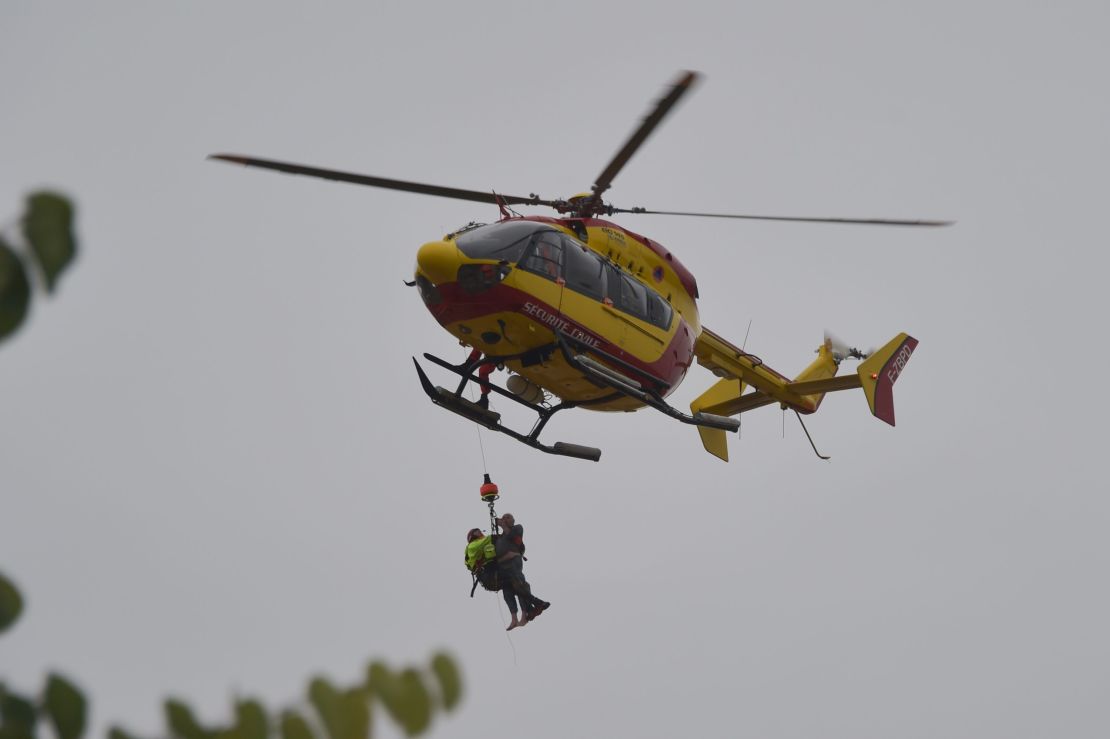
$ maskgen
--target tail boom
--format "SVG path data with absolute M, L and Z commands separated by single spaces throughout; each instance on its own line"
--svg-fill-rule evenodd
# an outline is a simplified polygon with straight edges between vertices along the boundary
M 774 403 L 804 414 L 815 413 L 826 393 L 857 388 L 863 389 L 872 414 L 890 425 L 894 426 L 893 387 L 917 345 L 917 340 L 904 333 L 897 336 L 861 363 L 856 374 L 836 376 L 840 357 L 834 357 L 828 340 L 818 350 L 818 357 L 793 380 L 764 365 L 760 359 L 738 348 L 708 329 L 703 329 L 695 344 L 697 362 L 722 379 L 691 403 L 691 411 L 729 416 Z M 704 447 L 713 455 L 727 461 L 727 441 L 723 431 L 698 427 Z

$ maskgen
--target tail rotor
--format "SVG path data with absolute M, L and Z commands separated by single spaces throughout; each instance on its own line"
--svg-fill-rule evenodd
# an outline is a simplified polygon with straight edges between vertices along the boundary
M 827 330 L 824 333 L 824 344 L 830 351 L 834 359 L 838 364 L 845 359 L 851 359 L 864 360 L 871 356 L 875 351 L 874 347 L 864 351 L 848 344 Z

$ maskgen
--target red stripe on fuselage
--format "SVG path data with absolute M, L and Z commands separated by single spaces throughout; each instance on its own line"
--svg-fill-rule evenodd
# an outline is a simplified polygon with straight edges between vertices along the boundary
M 458 323 L 504 312 L 517 313 L 551 331 L 553 321 L 541 320 L 535 308 L 566 323 L 558 327 L 572 335 L 577 331 L 597 340 L 597 348 L 649 374 L 664 380 L 670 386 L 661 393 L 665 395 L 679 384 L 693 360 L 694 338 L 688 324 L 676 310 L 674 316 L 678 323 L 669 343 L 662 351 L 658 360 L 646 362 L 625 351 L 601 334 L 571 320 L 556 308 L 538 299 L 532 294 L 501 284 L 477 295 L 465 293 L 456 281 L 436 286 L 442 297 L 441 302 L 427 307 L 439 323 L 446 328 Z M 535 307 L 529 311 L 524 308 L 529 304 Z

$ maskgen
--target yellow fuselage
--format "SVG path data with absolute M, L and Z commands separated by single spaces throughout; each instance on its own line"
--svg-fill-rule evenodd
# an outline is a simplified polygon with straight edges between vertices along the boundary
M 558 332 L 577 353 L 589 355 L 664 397 L 680 383 L 694 358 L 694 343 L 701 329 L 696 305 L 697 287 L 692 275 L 660 245 L 601 219 L 556 219 L 530 216 L 467 229 L 422 246 L 417 255 L 416 279 L 426 306 L 441 325 L 457 339 L 560 398 L 597 410 L 633 410 L 644 404 L 593 381 L 569 364 L 555 345 Z

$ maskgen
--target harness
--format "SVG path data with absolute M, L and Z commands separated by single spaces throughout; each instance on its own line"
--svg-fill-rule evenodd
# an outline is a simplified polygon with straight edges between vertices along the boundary
M 473 598 L 477 587 L 480 583 L 484 589 L 491 592 L 498 592 L 502 589 L 502 585 L 498 567 L 496 561 L 490 561 L 483 564 L 472 573 L 472 586 L 469 597 Z

